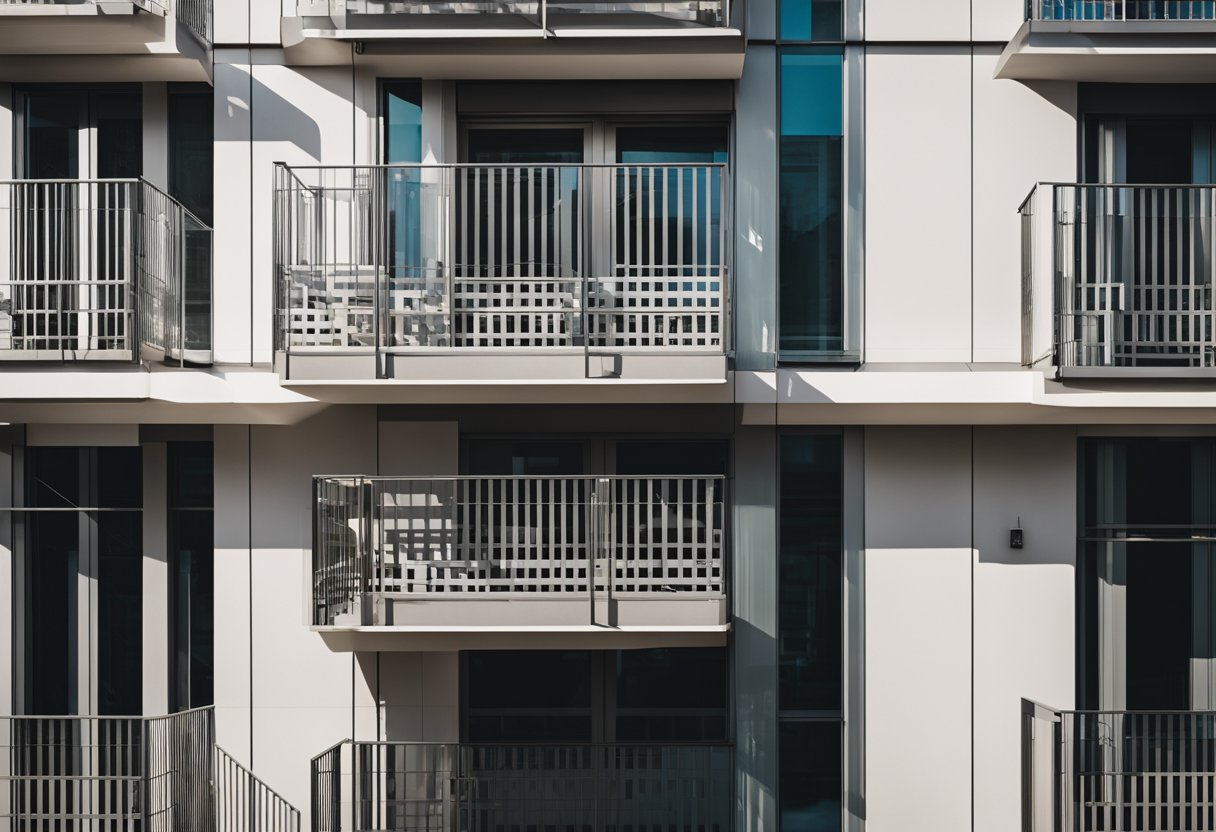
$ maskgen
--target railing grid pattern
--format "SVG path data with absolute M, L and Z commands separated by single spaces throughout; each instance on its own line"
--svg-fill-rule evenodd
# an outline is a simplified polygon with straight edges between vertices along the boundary
M 216 832 L 299 832 L 301 824 L 300 812 L 219 747 L 215 751 L 215 826 Z M 321 831 L 314 827 L 314 832 Z
M 1043 774 L 1057 777 L 1053 810 L 1023 811 L 1025 832 L 1209 832 L 1216 829 L 1216 712 L 1185 712 L 1059 711 L 1038 720 L 1032 742 L 1050 745 L 1050 753 L 1041 750 L 1024 755 L 1024 793 L 1046 804 Z
M 0 5 L 77 5 L 96 4 L 99 0 L 0 0 Z M 147 9 L 155 8 L 163 11 L 167 10 L 167 0 L 133 0 L 135 5 Z
M 276 182 L 276 247 L 280 348 L 289 350 L 350 349 L 417 351 L 464 349 L 592 349 L 721 352 L 725 349 L 727 278 L 726 175 L 720 165 L 619 166 L 461 165 L 345 168 L 278 168 Z
M 1053 340 L 1056 363 L 1062 367 L 1134 367 L 1216 368 L 1216 305 L 1212 290 L 1216 275 L 1216 188 L 1201 186 L 1054 185 L 1045 194 L 1032 196 L 1023 207 L 1023 338 L 1036 340 L 1033 304 L 1050 302 L 1054 309 Z M 1037 211 L 1051 211 L 1051 239 L 1040 242 L 1051 247 L 1052 288 L 1033 298 L 1036 226 L 1042 234 L 1047 228 L 1035 220 L 1030 208 L 1037 203 Z M 1024 340 L 1024 360 L 1029 357 L 1029 342 Z M 1049 195 L 1050 208 L 1042 201 Z
M 725 0 L 325 0 L 297 0 L 297 13 L 304 16 L 365 15 L 504 15 L 516 15 L 533 20 L 539 27 L 556 15 L 647 15 L 679 23 L 715 27 L 728 25 L 731 5 Z
M 612 744 L 504 745 L 344 742 L 313 760 L 314 817 L 326 818 L 325 832 L 446 832 L 453 829 L 476 832 L 531 828 L 573 832 L 605 832 L 624 829 L 640 832 L 665 832 L 674 829 L 702 832 L 728 832 L 732 827 L 732 749 L 725 745 L 616 745 Z M 348 794 L 334 780 L 334 757 L 345 754 L 351 763 Z
M 471 477 L 420 479 L 318 477 L 315 481 L 314 624 L 333 624 L 337 616 L 355 611 L 356 599 L 363 594 L 424 595 L 465 595 L 476 594 L 584 596 L 594 591 L 624 596 L 676 592 L 721 598 L 726 583 L 725 480 L 720 477 L 501 477 Z
M 213 828 L 211 789 L 211 755 L 214 744 L 214 716 L 208 708 L 155 718 L 125 717 L 0 717 L 0 825 L 12 832 L 211 832 Z
M 210 44 L 213 39 L 213 7 L 212 0 L 176 0 L 176 14 L 178 21 L 182 23 L 205 43 Z
M 1216 21 L 1216 0 L 1028 0 L 1028 15 L 1030 19 L 1042 21 Z
M 141 180 L 27 180 L 0 182 L 0 360 L 138 360 L 143 346 L 171 358 L 183 358 L 187 349 L 210 354 L 210 231 L 172 198 Z M 207 300 L 201 315 L 193 300 L 201 289 Z M 207 256 L 191 257 L 187 253 L 200 251 Z

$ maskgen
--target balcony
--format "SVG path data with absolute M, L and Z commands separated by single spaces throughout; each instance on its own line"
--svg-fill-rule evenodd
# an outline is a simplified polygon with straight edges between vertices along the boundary
M 1004 50 L 995 77 L 1019 80 L 1061 80 L 1130 83 L 1174 83 L 1207 81 L 1216 65 L 1216 49 L 1211 42 L 1216 29 L 1216 3 L 1211 0 L 1028 0 L 1026 22 Z
M 145 81 L 211 81 L 212 0 L 0 0 L 0 72 L 6 81 L 22 82 Z M 65 57 L 89 59 L 64 61 Z
M 726 481 L 721 477 L 465 477 L 437 478 L 319 477 L 314 480 L 313 623 L 337 649 L 429 649 L 560 645 L 565 647 L 692 646 L 725 644 L 728 622 L 728 555 Z
M 1060 376 L 1145 376 L 1153 378 L 1209 376 L 1216 372 L 1216 331 L 1212 278 L 1216 267 L 1216 187 L 1039 184 L 1022 205 L 1023 364 L 1051 368 Z
M 742 25 L 746 13 L 741 1 L 715 0 L 505 0 L 295 0 L 295 14 L 284 13 L 281 36 L 290 64 L 324 64 L 349 51 L 351 41 L 360 45 L 363 62 L 376 64 L 382 74 L 452 78 L 502 78 L 503 56 L 509 54 L 513 77 L 535 79 L 638 78 L 740 78 L 745 48 Z
M 1022 705 L 1022 828 L 1031 832 L 1098 832 L 1105 829 L 1144 832 L 1151 830 L 1196 830 L 1210 827 L 1216 814 L 1216 797 L 1211 786 L 1216 777 L 1216 712 L 1058 711 L 1024 699 Z
M 19 180 L 0 182 L 0 362 L 156 361 L 209 363 L 211 355 L 211 230 L 175 200 L 143 180 Z
M 724 382 L 728 341 L 729 190 L 723 165 L 584 165 L 331 167 L 293 168 L 281 165 L 276 170 L 275 212 L 278 337 L 276 360 L 281 377 L 290 382 L 326 380 L 471 381 L 522 380 L 552 382 L 598 379 Z
M 729 832 L 733 827 L 733 749 L 728 745 L 614 745 L 596 744 L 540 745 L 498 745 L 344 742 L 312 759 L 312 829 L 334 832 L 407 832 L 420 829 L 449 830 L 550 828 L 603 832 L 624 829 L 683 829 L 704 832 Z
M 153 829 L 186 832 L 300 832 L 300 813 L 216 745 L 214 710 L 209 707 L 155 717 L 79 716 L 0 716 L 0 830 L 7 832 L 48 829 L 109 830 L 113 832 L 148 832 Z

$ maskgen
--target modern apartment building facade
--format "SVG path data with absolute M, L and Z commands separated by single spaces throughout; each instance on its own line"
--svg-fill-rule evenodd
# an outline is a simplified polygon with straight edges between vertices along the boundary
M 0 830 L 313 830 L 317 832 L 786 832 L 1201 830 L 1216 826 L 1216 428 L 1216 4 L 1208 0 L 510 0 L 0 0 L 0 619 Z

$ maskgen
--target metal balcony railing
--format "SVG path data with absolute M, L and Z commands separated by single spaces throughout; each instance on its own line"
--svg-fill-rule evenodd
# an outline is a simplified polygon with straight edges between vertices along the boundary
M 279 165 L 276 172 L 275 229 L 278 349 L 289 352 L 447 352 L 463 350 L 543 351 L 547 350 L 723 353 L 727 347 L 728 188 L 723 165 L 480 165 L 296 168 Z
M 209 362 L 211 346 L 211 229 L 172 198 L 144 180 L 17 180 L 0 182 L 0 360 L 37 361 L 109 360 L 138 361 L 143 347 L 172 360 Z
M 1198 830 L 1216 827 L 1216 712 L 1059 711 L 1023 699 L 1022 707 L 1023 793 L 1023 832 L 1148 832 L 1152 830 Z
M 1213 284 L 1216 273 L 1216 186 L 1150 186 L 1075 184 L 1040 184 L 1020 207 L 1022 222 L 1023 362 L 1029 365 L 1049 361 L 1061 368 L 1155 368 L 1159 373 L 1216 369 Z
M 213 0 L 172 0 L 177 20 L 183 24 L 206 44 L 212 43 L 213 15 Z M 106 0 L 0 0 L 0 6 L 101 6 L 114 5 Z M 162 15 L 168 14 L 171 0 L 129 0 L 136 8 Z
M 469 20 L 488 18 L 484 25 L 492 26 L 495 17 L 502 21 L 505 16 L 517 16 L 545 31 L 553 20 L 596 17 L 613 26 L 646 26 L 648 21 L 657 21 L 669 26 L 726 27 L 731 19 L 731 0 L 505 0 L 501 2 L 494 0 L 297 0 L 297 15 L 303 17 L 325 17 L 342 20 L 350 16 L 395 17 L 404 26 L 411 20 L 418 21 L 417 15 L 447 16 Z
M 21 6 L 50 6 L 71 5 L 82 6 L 86 5 L 101 6 L 106 5 L 106 0 L 0 0 L 0 5 Z M 169 0 L 129 0 L 135 7 L 162 14 L 167 14 Z
M 207 707 L 154 717 L 68 716 L 0 716 L 0 832 L 67 830 L 74 832 L 300 832 L 300 813 L 216 745 L 214 708 Z
M 1027 0 L 1027 19 L 1038 21 L 1216 21 L 1216 0 Z
M 505 829 L 576 829 L 585 832 L 670 829 L 728 832 L 733 828 L 733 749 L 725 744 L 679 745 L 570 744 L 562 745 L 493 745 L 353 742 L 347 740 L 312 760 L 312 829 L 316 832 L 402 832 L 433 831 L 492 832 Z
M 70 829 L 82 832 L 212 832 L 214 823 L 211 792 L 214 716 L 208 707 L 161 717 L 37 716 L 0 717 L 0 830 Z
M 726 481 L 723 477 L 656 476 L 652 477 L 464 477 L 429 478 L 315 477 L 313 624 L 334 625 L 341 616 L 356 616 L 363 597 L 429 600 L 611 598 L 670 600 L 677 598 L 725 599 L 727 576 Z
M 215 809 L 215 829 L 219 832 L 300 832 L 301 814 L 298 810 L 218 746 L 216 750 Z
M 177 20 L 185 26 L 206 44 L 213 43 L 213 0 L 176 0 L 176 12 Z

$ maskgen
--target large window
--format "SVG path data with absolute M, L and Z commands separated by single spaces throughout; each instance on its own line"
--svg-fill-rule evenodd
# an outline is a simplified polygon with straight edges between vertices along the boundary
M 779 755 L 781 832 L 836 832 L 841 826 L 841 792 L 843 594 L 843 436 L 836 434 L 785 434 L 780 441 L 780 531 L 778 571 Z
M 170 708 L 175 711 L 213 704 L 214 549 L 213 445 L 209 442 L 170 442 L 167 447 L 167 524 L 170 566 Z
M 788 360 L 843 353 L 846 348 L 846 305 L 843 254 L 842 188 L 843 182 L 843 52 L 837 47 L 798 47 L 780 51 L 779 240 L 780 354 Z
M 25 634 L 23 658 L 25 714 L 139 714 L 142 706 L 142 455 L 139 447 L 30 447 L 25 452 L 25 511 L 16 514 L 24 577 L 23 602 Z
M 726 648 L 658 648 L 620 651 L 470 651 L 464 654 L 464 739 L 470 742 L 559 742 L 682 743 L 723 742 L 728 740 L 729 662 Z
M 1209 710 L 1216 706 L 1216 552 L 1209 534 L 1216 516 L 1216 439 L 1160 438 L 1092 438 L 1081 441 L 1080 538 L 1077 580 L 1078 606 L 1079 705 L 1090 710 L 1170 711 Z

